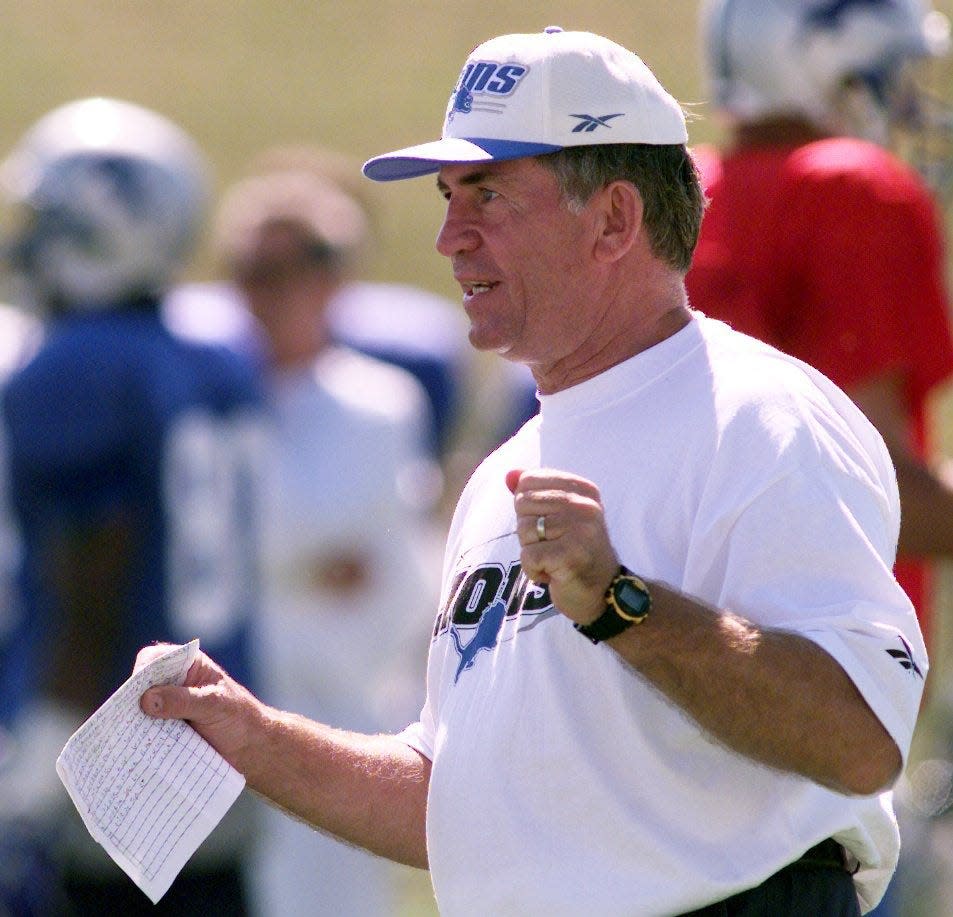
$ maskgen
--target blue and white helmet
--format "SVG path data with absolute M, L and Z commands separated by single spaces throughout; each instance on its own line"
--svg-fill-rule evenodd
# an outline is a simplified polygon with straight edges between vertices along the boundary
M 159 294 L 173 282 L 193 250 L 209 201 L 209 182 L 204 158 L 191 138 L 167 119 L 138 105 L 112 99 L 92 98 L 69 103 L 47 114 L 31 128 L 0 167 L 0 189 L 19 212 L 11 238 L 5 241 L 6 261 L 23 280 L 35 305 L 88 311 L 109 308 L 130 299 Z
M 701 9 L 704 59 L 714 105 L 743 121 L 778 115 L 797 115 L 837 132 L 850 128 L 843 123 L 844 90 L 863 90 L 888 119 L 915 117 L 908 100 L 898 105 L 888 100 L 902 65 L 912 59 L 945 54 L 950 46 L 950 21 L 925 0 L 704 0 Z M 852 133 L 881 129 L 868 123 Z M 863 122 L 871 117 L 870 110 L 859 113 Z

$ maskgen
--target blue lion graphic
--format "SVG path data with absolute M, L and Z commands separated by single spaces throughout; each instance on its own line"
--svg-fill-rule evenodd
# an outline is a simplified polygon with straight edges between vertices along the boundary
M 498 644 L 499 636 L 506 613 L 506 604 L 498 599 L 483 615 L 480 620 L 474 635 L 466 645 L 462 645 L 457 627 L 453 624 L 450 629 L 450 634 L 457 652 L 461 658 L 454 680 L 456 685 L 461 673 L 473 667 L 477 654 L 482 650 L 492 650 Z

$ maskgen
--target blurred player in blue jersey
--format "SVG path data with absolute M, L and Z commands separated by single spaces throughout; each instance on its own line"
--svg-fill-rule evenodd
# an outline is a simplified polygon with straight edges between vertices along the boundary
M 13 813 L 20 811 L 18 801 L 0 791 L 0 915 L 32 914 L 48 908 L 51 902 L 43 883 L 35 880 L 50 868 L 47 857 L 23 819 Z M 23 622 L 23 611 L 16 586 L 21 548 L 19 532 L 13 517 L 6 469 L 7 457 L 4 428 L 0 424 L 0 677 L 6 683 L 10 681 L 9 675 L 16 670 L 20 647 L 16 638 Z M 24 310 L 5 303 L 0 305 L 0 385 L 32 355 L 42 335 L 42 326 L 38 319 Z M 5 686 L 0 693 L 0 787 L 5 771 L 12 766 L 16 744 L 9 728 L 19 693 Z
M 22 623 L 22 612 L 16 588 L 17 573 L 21 549 L 18 529 L 14 520 L 10 500 L 4 427 L 0 423 L 0 674 L 6 672 L 14 665 L 16 650 L 13 636 Z M 42 325 L 35 315 L 3 302 L 0 306 L 0 386 L 33 354 L 42 336 Z M 7 741 L 5 727 L 9 726 L 20 693 L 15 687 L 0 694 L 0 763 L 4 758 L 4 751 Z
M 52 111 L 31 129 L 3 164 L 0 181 L 16 213 L 4 260 L 33 308 L 43 315 L 46 338 L 36 354 L 5 383 L 2 402 L 9 498 L 22 547 L 19 581 L 22 613 L 11 627 L 14 652 L 0 674 L 0 691 L 12 738 L 10 761 L 0 773 L 0 803 L 19 824 L 33 822 L 34 833 L 57 838 L 43 853 L 54 860 L 65 901 L 54 905 L 72 913 L 205 913 L 214 903 L 217 913 L 245 914 L 241 869 L 243 819 L 240 814 L 214 836 L 156 909 L 90 839 L 54 775 L 54 760 L 65 739 L 126 678 L 128 655 L 145 642 L 200 638 L 204 647 L 252 677 L 248 625 L 257 605 L 257 491 L 263 426 L 255 371 L 232 352 L 176 338 L 160 319 L 159 301 L 192 252 L 208 200 L 205 162 L 191 139 L 167 119 L 135 105 L 110 99 L 85 99 Z

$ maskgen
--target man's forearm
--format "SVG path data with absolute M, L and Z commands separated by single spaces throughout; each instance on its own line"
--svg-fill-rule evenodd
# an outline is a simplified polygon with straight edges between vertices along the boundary
M 953 558 L 953 481 L 949 477 L 949 472 L 942 474 L 934 471 L 914 456 L 891 449 L 891 455 L 894 460 L 903 511 L 902 515 L 898 553 L 903 558 Z
M 249 738 L 251 750 L 242 768 L 249 787 L 294 816 L 370 852 L 414 867 L 427 868 L 425 816 L 431 762 L 391 735 L 366 736 L 327 727 L 297 715 L 266 708 L 259 725 Z
M 643 625 L 633 626 L 608 643 L 652 684 L 699 723 L 711 736 L 738 752 L 774 768 L 794 772 L 843 793 L 871 794 L 890 784 L 899 772 L 902 760 L 899 749 L 839 664 L 819 646 L 797 634 L 758 628 L 737 616 L 720 612 L 656 582 L 650 585 L 654 609 Z
M 243 775 L 249 788 L 298 818 L 349 843 L 394 860 L 422 868 L 427 866 L 425 823 L 431 762 L 392 735 L 367 736 L 338 730 L 265 705 L 202 652 L 189 671 L 185 686 L 157 685 L 146 690 L 139 701 L 142 711 L 152 717 L 186 720 Z M 164 644 L 141 649 L 136 661 L 136 672 L 167 649 Z
M 953 478 L 946 467 L 936 471 L 928 465 L 913 446 L 914 437 L 912 420 L 904 380 L 899 371 L 882 373 L 850 387 L 847 392 L 881 434 L 895 466 L 902 511 L 898 554 L 908 558 L 948 558 L 953 556 Z

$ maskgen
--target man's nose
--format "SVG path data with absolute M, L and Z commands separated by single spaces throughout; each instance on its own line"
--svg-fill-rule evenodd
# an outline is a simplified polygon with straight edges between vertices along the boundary
M 435 246 L 438 252 L 447 257 L 451 257 L 456 254 L 474 250 L 479 244 L 480 237 L 478 231 L 462 205 L 456 204 L 452 200 L 448 202 L 444 221 L 436 239 Z

